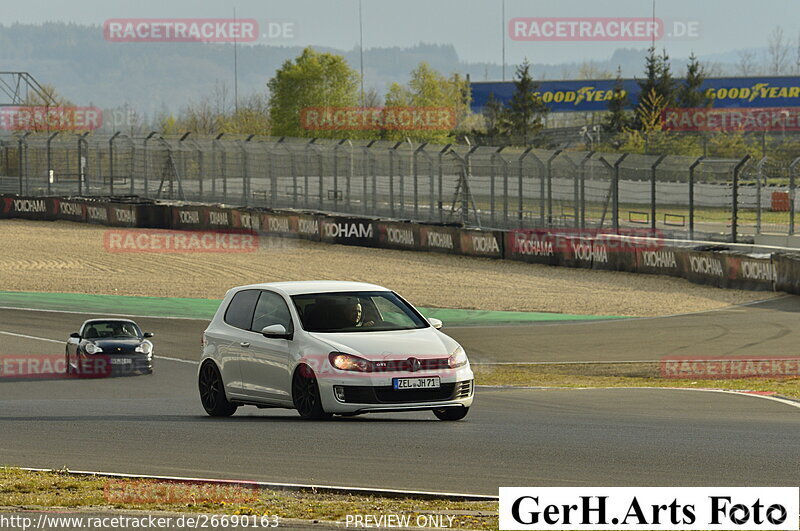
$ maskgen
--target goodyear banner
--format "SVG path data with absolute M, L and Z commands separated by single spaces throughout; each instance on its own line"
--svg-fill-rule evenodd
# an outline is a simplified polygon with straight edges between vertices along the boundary
M 705 81 L 703 89 L 708 97 L 712 99 L 714 108 L 755 108 L 800 107 L 800 76 L 775 76 L 773 77 L 742 77 L 710 78 Z M 611 79 L 598 80 L 548 81 L 540 82 L 538 93 L 551 112 L 588 112 L 607 111 L 617 81 Z M 471 86 L 472 96 L 472 111 L 481 112 L 492 93 L 498 101 L 507 105 L 514 93 L 514 82 L 472 82 Z M 626 93 L 632 108 L 636 105 L 640 96 L 640 88 L 635 79 L 625 79 L 623 83 L 623 89 Z

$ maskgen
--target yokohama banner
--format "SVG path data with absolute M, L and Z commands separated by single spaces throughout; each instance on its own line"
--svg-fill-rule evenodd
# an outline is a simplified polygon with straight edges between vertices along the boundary
M 499 231 L 484 231 L 480 230 L 460 229 L 460 253 L 464 255 L 500 258 L 504 257 L 504 233 Z
M 505 252 L 505 257 L 509 259 L 551 265 L 571 265 L 571 254 L 566 250 L 569 243 L 566 237 L 556 235 L 548 231 L 523 229 L 516 229 L 506 233 Z
M 319 228 L 321 240 L 326 242 L 373 247 L 378 245 L 376 223 L 372 220 L 360 218 L 332 217 L 319 217 Z
M 5 195 L 2 199 L 1 213 L 0 216 L 8 218 L 17 218 L 37 220 L 55 220 L 55 198 L 31 197 Z
M 773 253 L 772 260 L 774 266 L 775 280 L 775 290 L 796 294 L 800 294 L 800 254 L 780 253 Z
M 419 250 L 420 236 L 420 226 L 414 223 L 392 222 L 376 222 L 378 233 L 378 243 L 380 247 L 407 250 Z
M 208 223 L 208 206 L 172 206 L 172 224 L 171 228 L 180 229 L 200 230 L 209 228 Z
M 461 242 L 459 237 L 460 229 L 450 226 L 439 226 L 421 225 L 419 228 L 419 243 L 418 250 L 456 254 L 461 252 L 460 246 Z

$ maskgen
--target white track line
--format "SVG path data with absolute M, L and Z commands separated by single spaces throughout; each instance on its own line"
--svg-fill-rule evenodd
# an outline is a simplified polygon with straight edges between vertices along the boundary
M 46 338 L 15 333 L 4 331 L 0 331 L 0 335 L 7 335 L 9 336 L 48 342 L 61 344 L 65 344 L 65 341 L 57 340 Z M 189 360 L 170 357 L 165 356 L 156 355 L 154 356 L 156 359 L 160 359 L 196 365 L 200 362 L 194 360 Z
M 426 498 L 451 499 L 458 499 L 476 501 L 497 501 L 499 497 L 486 495 L 425 491 L 393 489 L 304 484 L 222 479 L 196 478 L 174 476 L 148 475 L 87 471 L 67 470 L 68 474 L 108 477 L 154 479 L 167 481 L 196 482 L 251 486 L 288 490 L 304 490 L 336 492 L 345 492 L 359 494 L 376 494 L 397 497 L 409 497 L 414 496 Z M 32 468 L 21 467 L 22 470 L 38 472 L 54 472 L 54 469 Z
M 33 336 L 22 334 L 15 333 L 4 331 L 0 331 L 0 334 L 10 336 L 42 341 L 50 342 L 54 343 L 65 344 L 65 341 L 56 340 L 52 339 Z
M 588 387 L 584 388 L 572 387 L 527 387 L 476 385 L 476 387 L 492 389 L 567 389 L 576 390 L 599 389 L 648 389 L 702 391 L 727 393 L 773 400 L 793 407 L 800 408 L 800 402 L 772 396 L 758 394 L 742 391 L 715 389 L 699 389 L 676 387 Z M 63 343 L 63 341 L 40 337 L 1 331 L 0 334 L 23 338 L 56 343 Z M 164 360 L 197 365 L 199 361 L 160 356 L 154 356 L 155 358 Z M 319 488 L 337 489 L 341 487 L 321 487 Z M 586 363 L 584 362 L 566 362 L 569 363 Z M 305 486 L 301 486 L 295 485 L 296 487 L 305 488 Z M 94 472 L 85 472 L 89 474 Z M 314 486 L 308 486 L 309 489 Z M 421 492 L 417 494 L 425 494 Z

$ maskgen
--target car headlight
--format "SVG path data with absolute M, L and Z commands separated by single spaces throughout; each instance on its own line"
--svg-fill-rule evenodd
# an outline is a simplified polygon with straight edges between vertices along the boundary
M 102 348 L 91 342 L 84 345 L 84 351 L 89 354 L 95 354 L 103 352 Z
M 332 366 L 339 370 L 365 372 L 370 372 L 372 368 L 372 363 L 365 359 L 354 355 L 337 352 L 331 352 L 329 355 L 329 360 Z
M 151 354 L 153 349 L 153 344 L 148 341 L 143 341 L 142 343 L 135 348 L 135 352 L 145 354 Z
M 453 369 L 461 367 L 467 364 L 467 357 L 465 352 L 463 348 L 459 346 L 448 359 L 448 366 Z

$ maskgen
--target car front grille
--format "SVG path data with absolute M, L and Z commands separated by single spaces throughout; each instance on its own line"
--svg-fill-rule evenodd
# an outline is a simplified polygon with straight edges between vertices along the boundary
M 343 386 L 344 396 L 343 402 L 348 403 L 375 404 L 393 404 L 438 401 L 445 401 L 469 397 L 472 392 L 472 380 L 462 382 L 441 384 L 441 388 L 435 389 L 396 390 L 390 386 Z

